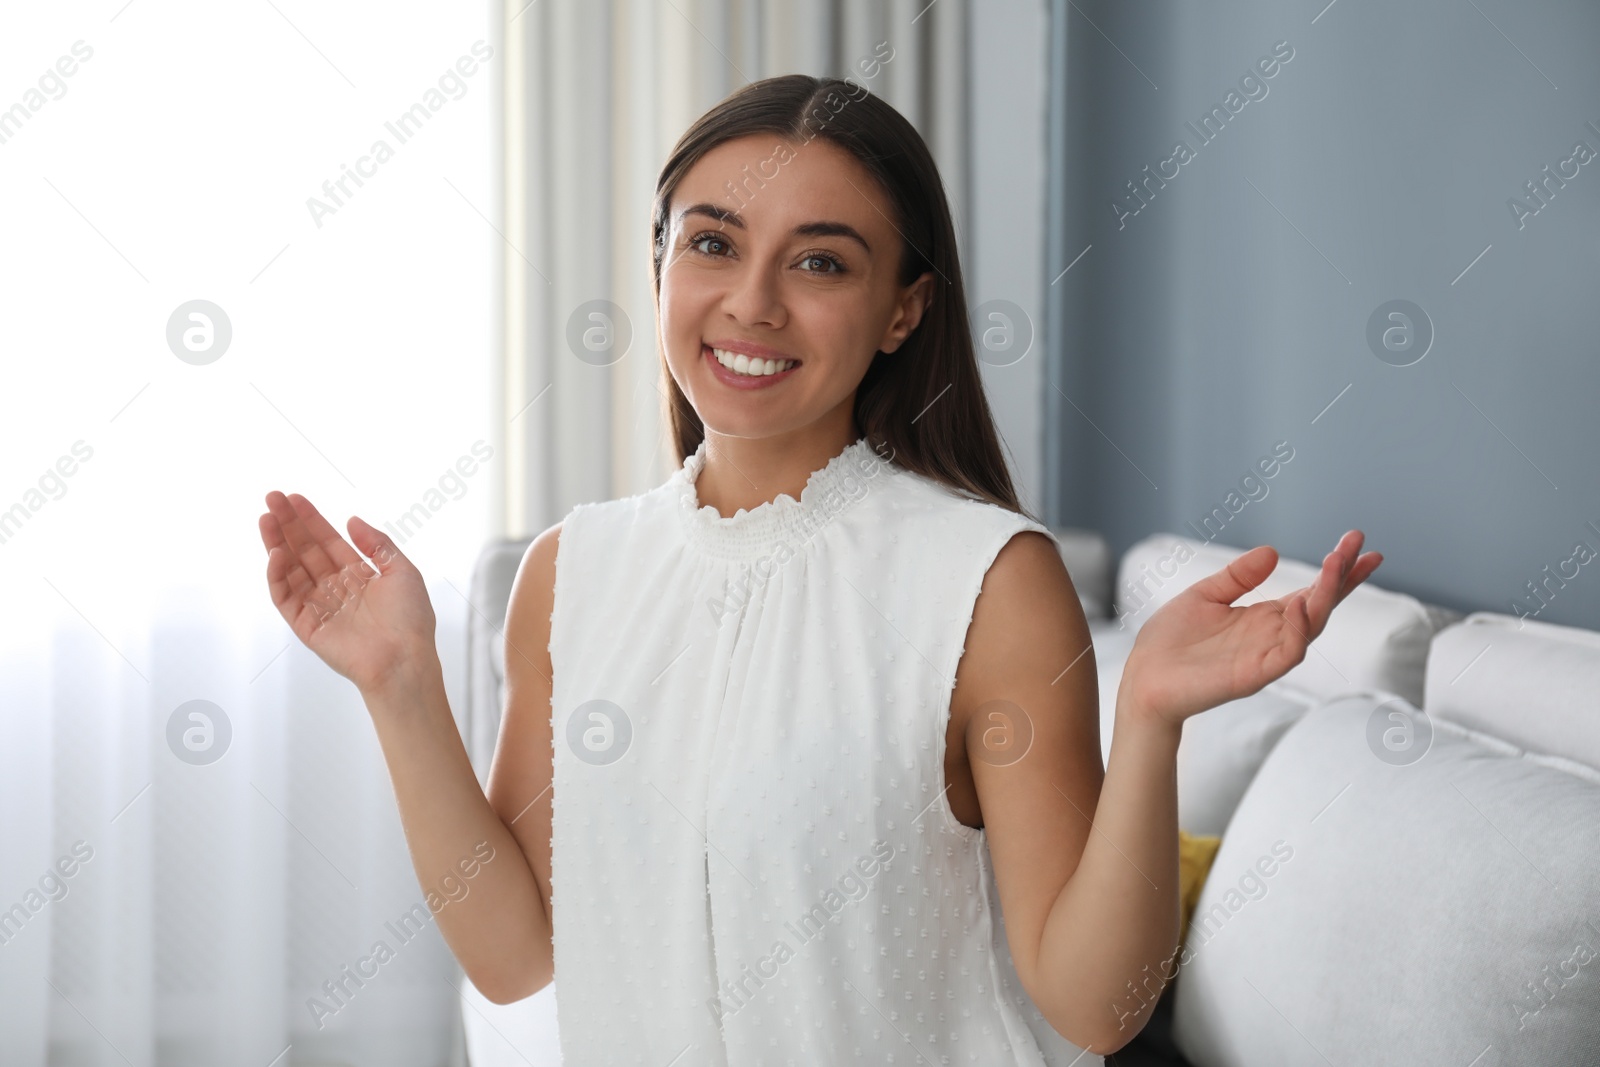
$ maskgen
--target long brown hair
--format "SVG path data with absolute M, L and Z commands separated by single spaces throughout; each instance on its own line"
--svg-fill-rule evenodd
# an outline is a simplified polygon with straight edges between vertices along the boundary
M 1038 520 L 1019 505 L 983 389 L 972 338 L 952 219 L 936 165 L 920 134 L 897 110 L 854 81 L 789 74 L 747 83 L 704 114 L 682 135 L 659 174 L 652 213 L 652 263 L 657 303 L 670 228 L 670 200 L 683 177 L 706 152 L 727 141 L 755 133 L 773 134 L 802 144 L 820 136 L 852 154 L 875 178 L 893 206 L 903 239 L 898 284 L 905 286 L 930 269 L 934 276 L 930 303 L 918 325 L 893 354 L 876 354 L 853 399 L 854 420 L 871 447 L 900 467 L 925 475 L 957 491 Z M 704 440 L 704 426 L 668 370 L 664 352 L 660 355 L 668 392 L 664 405 L 682 463 Z

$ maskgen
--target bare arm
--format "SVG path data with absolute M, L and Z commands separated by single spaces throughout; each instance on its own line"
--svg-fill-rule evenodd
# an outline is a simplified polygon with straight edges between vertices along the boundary
M 506 703 L 488 780 L 488 801 L 517 839 L 535 877 L 542 923 L 538 932 L 538 953 L 528 958 L 522 984 L 511 990 L 508 1000 L 534 994 L 553 980 L 553 928 L 550 907 L 552 852 L 553 743 L 551 722 L 553 670 L 549 650 L 556 556 L 561 530 L 559 522 L 536 538 L 524 558 L 511 592 L 506 627 Z
M 375 572 L 304 497 L 270 493 L 259 527 L 269 554 L 268 580 L 274 602 L 299 638 L 328 664 L 357 685 L 369 709 L 390 774 L 415 871 L 448 946 L 478 989 L 497 1004 L 519 999 L 549 983 L 553 968 L 548 910 L 548 799 L 543 830 L 535 826 L 537 806 L 514 825 L 504 811 L 515 791 L 502 789 L 493 804 L 478 783 L 449 707 L 434 641 L 434 616 L 419 572 L 385 535 L 355 517 L 348 524 L 354 541 L 378 565 Z M 547 636 L 549 609 L 537 610 L 543 563 L 553 561 L 554 535 L 546 534 L 531 547 L 516 584 L 526 591 L 519 605 L 515 593 L 507 624 L 508 640 L 545 650 L 535 618 L 542 615 Z M 522 699 L 505 717 L 495 764 L 499 768 L 508 734 L 524 745 L 524 720 L 548 718 L 548 683 L 542 708 L 526 714 L 526 699 L 537 699 L 537 686 L 526 686 L 527 669 L 519 661 L 511 694 Z M 545 844 L 542 861 L 530 844 L 542 834 Z M 549 740 L 544 750 L 548 784 Z
M 1104 1055 L 1132 1038 L 1138 1024 L 1119 1034 L 1108 1007 L 1146 959 L 1178 932 L 1177 841 L 1174 793 L 1162 789 L 1160 747 L 1113 744 L 1109 769 L 1101 767 L 1097 673 L 1086 620 L 1056 546 L 1038 533 L 1022 533 L 1004 545 L 984 578 L 957 673 L 951 712 L 965 724 L 964 741 L 989 845 L 1011 955 L 1023 986 L 1052 1027 L 1079 1047 Z
M 1076 1045 L 1103 1055 L 1121 1048 L 1141 1029 L 1171 974 L 1180 929 L 1176 757 L 1183 719 L 1262 688 L 1299 662 L 1338 602 L 1382 561 L 1375 552 L 1358 558 L 1361 539 L 1353 530 L 1327 558 L 1316 584 L 1289 597 L 1237 608 L 1229 605 L 1269 575 L 1276 555 L 1256 549 L 1184 591 L 1143 626 L 1120 685 L 1110 757 L 1102 774 L 1099 761 L 1097 688 L 1086 623 L 1056 548 L 1036 533 L 1017 536 L 1001 550 L 984 581 L 961 665 L 951 714 L 967 714 L 966 745 L 990 846 L 1012 956 L 1026 990 L 1052 1026 Z M 1031 730 L 1032 745 L 1020 760 L 986 758 L 995 708 Z

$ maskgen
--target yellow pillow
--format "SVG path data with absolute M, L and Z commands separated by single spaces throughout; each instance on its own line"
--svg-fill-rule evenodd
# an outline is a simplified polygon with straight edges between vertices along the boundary
M 1203 886 L 1221 841 L 1220 836 L 1191 835 L 1179 829 L 1180 894 L 1181 914 L 1180 943 L 1185 940 L 1190 919 L 1198 901 Z

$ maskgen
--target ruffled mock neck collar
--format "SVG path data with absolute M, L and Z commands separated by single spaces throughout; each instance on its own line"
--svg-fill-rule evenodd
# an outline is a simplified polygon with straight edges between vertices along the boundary
M 871 481 L 894 469 L 892 463 L 877 455 L 863 435 L 810 475 L 798 501 L 786 492 L 751 509 L 740 508 L 730 517 L 722 517 L 714 506 L 700 503 L 695 483 L 706 462 L 707 446 L 705 439 L 672 476 L 671 483 L 687 538 L 707 554 L 726 559 L 753 561 L 772 553 L 785 543 L 796 553 L 826 524 L 867 494 Z

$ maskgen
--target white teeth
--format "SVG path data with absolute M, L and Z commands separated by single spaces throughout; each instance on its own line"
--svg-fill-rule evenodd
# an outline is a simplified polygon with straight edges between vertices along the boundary
M 718 362 L 736 373 L 752 376 L 764 376 L 778 373 L 794 365 L 794 360 L 771 360 L 751 359 L 744 354 L 731 352 L 712 348 L 713 353 Z

